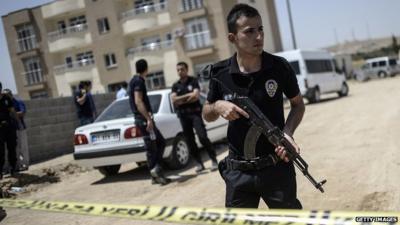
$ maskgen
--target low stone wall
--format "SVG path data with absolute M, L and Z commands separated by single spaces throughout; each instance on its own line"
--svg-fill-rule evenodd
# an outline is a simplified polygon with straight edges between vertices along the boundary
M 30 164 L 46 160 L 65 154 L 73 152 L 73 137 L 74 131 L 79 125 L 75 106 L 72 97 L 64 97 L 60 98 L 31 100 L 25 101 L 27 109 L 25 120 L 27 127 L 28 145 L 30 157 Z M 97 113 L 101 113 L 115 98 L 115 93 L 105 94 L 93 95 L 95 104 L 97 109 Z

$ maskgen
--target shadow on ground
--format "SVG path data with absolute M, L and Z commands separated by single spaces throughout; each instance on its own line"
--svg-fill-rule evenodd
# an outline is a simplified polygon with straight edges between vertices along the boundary
M 103 178 L 91 184 L 92 185 L 97 185 L 110 183 L 135 181 L 146 180 L 150 181 L 151 180 L 149 172 L 146 166 L 140 166 L 128 171 L 123 172 L 116 175 L 103 177 Z M 189 174 L 181 174 L 195 167 L 196 167 L 196 163 L 192 159 L 188 166 L 182 169 L 176 170 L 171 170 L 165 169 L 165 175 L 172 180 L 171 182 L 183 183 L 191 179 L 201 175 L 206 174 L 210 172 L 209 168 L 199 173 Z M 216 151 L 217 155 L 223 154 L 227 150 L 227 146 L 226 141 L 217 142 L 213 145 Z M 200 149 L 202 156 L 203 162 L 207 163 L 210 159 L 208 155 L 204 149 Z

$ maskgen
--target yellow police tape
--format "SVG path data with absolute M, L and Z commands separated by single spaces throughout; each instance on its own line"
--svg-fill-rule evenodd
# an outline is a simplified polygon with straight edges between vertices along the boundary
M 277 210 L 234 209 L 216 208 L 201 208 L 183 207 L 161 206 L 126 205 L 108 204 L 97 204 L 66 202 L 47 201 L 35 200 L 37 201 L 25 200 L 0 199 L 0 206 L 5 207 L 10 207 L 22 209 L 28 209 L 67 213 L 90 215 L 95 216 L 116 217 L 120 217 L 138 220 L 148 220 L 190 224 L 227 224 L 282 225 L 304 225 L 313 224 L 336 225 L 369 224 L 384 224 L 399 225 L 398 219 L 400 216 L 400 212 L 350 212 L 328 211 Z

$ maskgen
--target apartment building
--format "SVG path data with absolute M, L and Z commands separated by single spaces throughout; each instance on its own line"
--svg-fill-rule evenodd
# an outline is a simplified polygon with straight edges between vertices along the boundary
M 176 62 L 187 61 L 192 75 L 205 65 L 228 57 L 234 53 L 234 48 L 227 40 L 226 16 L 233 5 L 239 2 L 250 4 L 258 9 L 263 19 L 265 34 L 265 49 L 270 52 L 282 51 L 282 47 L 275 8 L 274 0 L 59 0 L 38 7 L 16 11 L 2 17 L 18 93 L 24 99 L 28 99 L 65 96 L 71 96 L 80 80 L 91 80 L 93 85 L 92 93 L 102 93 L 114 91 L 124 82 L 128 82 L 135 72 L 135 62 L 142 57 L 148 61 L 150 73 L 146 81 L 149 89 L 157 89 L 170 86 L 178 78 L 176 72 Z

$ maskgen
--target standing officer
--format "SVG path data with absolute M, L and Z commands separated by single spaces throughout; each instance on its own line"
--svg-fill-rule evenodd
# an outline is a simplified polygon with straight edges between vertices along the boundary
M 79 89 L 78 91 L 74 93 L 74 100 L 77 110 L 77 112 L 80 123 L 81 126 L 89 124 L 94 122 L 95 116 L 95 112 L 94 105 L 92 97 L 90 93 L 90 85 L 92 84 L 87 82 L 89 81 L 81 81 L 79 84 Z
M 2 92 L 2 85 L 0 81 L 0 179 L 4 178 L 3 177 L 3 168 L 5 161 L 5 144 L 7 145 L 8 153 L 8 158 L 11 168 L 10 172 L 12 176 L 16 175 L 17 170 L 16 165 L 17 161 L 16 152 L 17 139 L 16 128 L 16 118 L 15 112 L 11 98 L 7 95 Z
M 194 128 L 198 136 L 201 143 L 205 148 L 212 161 L 212 165 L 211 170 L 216 170 L 218 166 L 216 154 L 208 137 L 207 138 L 207 133 L 201 114 L 202 107 L 199 100 L 200 88 L 197 79 L 188 75 L 188 65 L 184 62 L 179 62 L 177 65 L 177 72 L 180 78 L 178 81 L 173 84 L 171 97 L 182 126 L 184 135 L 188 143 L 191 153 L 198 164 L 195 172 L 200 172 L 205 169 L 201 157 L 198 147 L 195 141 L 195 136 L 192 128 Z
M 14 109 L 16 113 L 17 119 L 17 121 L 15 121 L 16 125 L 17 133 L 17 145 L 16 149 L 17 157 L 17 170 L 19 171 L 23 170 L 27 170 L 29 165 L 29 153 L 27 139 L 26 129 L 26 125 L 24 121 L 24 117 L 26 113 L 26 108 L 25 104 L 22 100 L 15 97 L 10 89 L 4 89 L 3 92 L 12 100 Z
M 219 165 L 219 170 L 226 184 L 226 207 L 257 208 L 261 197 L 270 208 L 284 208 L 299 209 L 303 207 L 297 198 L 295 172 L 293 164 L 286 156 L 286 150 L 281 146 L 276 147 L 269 143 L 266 137 L 258 132 L 257 127 L 251 125 L 248 119 L 249 115 L 241 108 L 229 101 L 233 97 L 231 93 L 218 82 L 212 79 L 208 96 L 203 109 L 203 116 L 208 121 L 212 121 L 221 116 L 229 121 L 228 132 L 229 154 Z M 245 4 L 236 4 L 227 15 L 228 39 L 236 47 L 236 53 L 230 58 L 215 64 L 211 70 L 212 76 L 216 77 L 229 88 L 240 95 L 249 97 L 273 124 L 282 129 L 287 137 L 291 137 L 302 119 L 305 109 L 295 74 L 286 60 L 263 51 L 264 35 L 261 16 L 255 8 Z M 289 99 L 291 108 L 285 123 L 283 103 L 283 93 Z M 289 138 L 294 145 L 299 150 L 293 139 Z
M 143 59 L 141 59 L 136 62 L 136 71 L 139 75 L 134 75 L 131 80 L 129 86 L 129 100 L 132 112 L 133 112 L 135 120 L 135 124 L 139 129 L 144 138 L 145 145 L 147 149 L 147 162 L 152 178 L 152 183 L 158 183 L 162 185 L 168 184 L 171 181 L 163 175 L 161 164 L 162 159 L 165 146 L 165 140 L 155 124 L 152 111 L 145 84 L 145 78 L 148 73 L 148 67 L 147 62 Z

